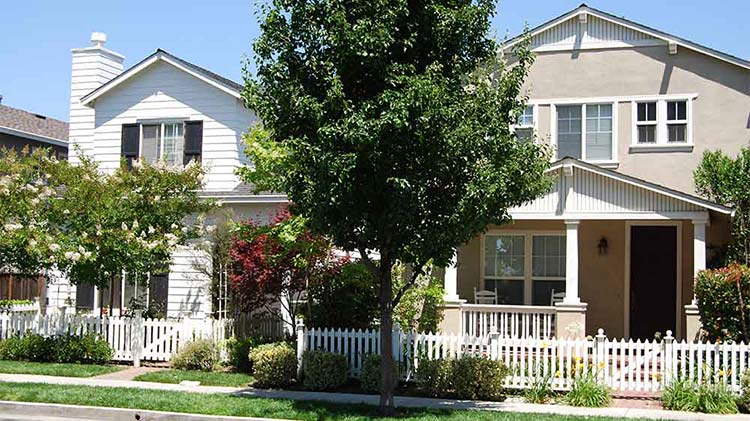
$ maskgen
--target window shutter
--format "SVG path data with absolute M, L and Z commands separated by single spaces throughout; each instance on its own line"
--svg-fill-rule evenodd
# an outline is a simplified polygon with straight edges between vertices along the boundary
M 121 155 L 126 161 L 127 168 L 132 168 L 132 162 L 138 159 L 139 145 L 139 124 L 124 124 L 122 127 L 122 132 Z
M 184 159 L 184 164 L 187 165 L 192 159 L 200 163 L 201 162 L 203 130 L 203 121 L 185 121 L 185 136 Z

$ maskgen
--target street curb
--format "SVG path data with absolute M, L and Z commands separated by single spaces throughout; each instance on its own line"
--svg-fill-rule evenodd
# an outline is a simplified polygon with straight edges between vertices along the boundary
M 183 413 L 134 409 L 97 407 L 59 404 L 28 402 L 0 401 L 0 414 L 7 414 L 40 417 L 60 417 L 74 419 L 104 420 L 119 421 L 178 421 L 182 420 L 195 421 L 290 421 L 284 420 L 254 417 L 240 417 Z

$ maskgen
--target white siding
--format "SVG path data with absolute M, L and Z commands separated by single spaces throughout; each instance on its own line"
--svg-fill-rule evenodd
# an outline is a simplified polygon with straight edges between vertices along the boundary
M 532 49 L 567 48 L 575 46 L 579 48 L 590 48 L 599 47 L 664 43 L 644 33 L 588 14 L 586 23 L 580 22 L 578 15 L 572 17 L 537 34 L 532 37 Z
M 80 98 L 86 95 L 121 73 L 123 69 L 123 58 L 100 48 L 88 48 L 73 50 L 72 57 L 69 126 L 69 160 L 74 163 L 78 162 L 76 148 L 77 144 L 83 153 L 90 156 L 94 153 L 94 135 L 95 113 L 94 109 L 80 104 Z
M 181 246 L 172 255 L 172 261 L 170 265 L 167 311 L 167 317 L 188 317 L 197 318 L 207 316 L 211 313 L 210 277 L 206 274 L 210 272 L 210 257 L 204 252 L 193 247 Z
M 137 75 L 96 100 L 95 136 L 94 153 L 103 171 L 113 171 L 120 164 L 121 140 L 121 128 L 123 124 L 134 123 L 143 120 L 176 119 L 203 121 L 203 165 L 208 168 L 205 190 L 231 190 L 240 182 L 234 172 L 240 165 L 241 137 L 255 119 L 254 114 L 245 108 L 239 100 L 195 77 L 182 71 L 163 61 L 158 61 Z

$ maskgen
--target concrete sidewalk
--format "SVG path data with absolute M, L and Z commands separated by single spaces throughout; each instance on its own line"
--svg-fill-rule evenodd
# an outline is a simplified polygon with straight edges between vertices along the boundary
M 398 407 L 462 410 L 483 410 L 505 412 L 587 416 L 604 416 L 620 418 L 634 418 L 688 421 L 697 420 L 750 420 L 750 415 L 735 415 L 727 416 L 635 408 L 582 408 L 559 405 L 542 405 L 514 402 L 497 402 L 471 401 L 414 397 L 395 397 L 395 402 Z M 0 382 L 41 383 L 68 385 L 81 385 L 101 387 L 120 387 L 202 393 L 219 393 L 250 397 L 284 399 L 303 401 L 319 401 L 346 404 L 357 404 L 378 405 L 378 396 L 354 394 L 277 390 L 263 390 L 259 389 L 209 386 L 183 386 L 176 384 L 167 384 L 91 378 L 74 378 L 12 374 L 0 374 Z

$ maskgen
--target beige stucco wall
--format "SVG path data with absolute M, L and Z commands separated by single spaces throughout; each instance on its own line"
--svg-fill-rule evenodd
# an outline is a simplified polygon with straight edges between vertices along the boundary
M 581 301 L 588 303 L 586 319 L 587 334 L 595 334 L 598 328 L 603 328 L 610 337 L 623 337 L 625 333 L 625 314 L 626 238 L 627 222 L 622 220 L 584 220 L 579 225 L 579 280 Z M 473 288 L 480 288 L 482 276 L 481 235 L 458 249 L 458 292 L 460 297 L 473 302 Z M 678 258 L 681 253 L 681 296 L 679 300 L 678 318 L 684 331 L 685 324 L 684 305 L 689 304 L 692 298 L 693 272 L 693 225 L 691 220 L 676 221 L 681 225 L 681 249 L 678 254 Z M 500 227 L 489 227 L 500 230 L 565 231 L 564 221 L 538 221 L 519 221 Z M 707 244 L 719 244 L 727 240 L 726 230 L 727 218 L 714 214 L 707 230 Z M 600 255 L 597 246 L 602 237 L 606 238 L 608 245 L 607 254 Z M 664 221 L 638 221 L 639 224 L 658 224 Z
M 692 173 L 704 151 L 718 149 L 733 154 L 750 142 L 750 71 L 684 48 L 679 48 L 677 55 L 669 55 L 667 46 L 625 49 L 587 50 L 576 52 L 539 52 L 527 78 L 526 88 L 532 101 L 549 99 L 697 93 L 698 97 L 693 104 L 693 139 L 695 146 L 691 152 L 631 152 L 629 147 L 632 141 L 631 102 L 620 102 L 618 108 L 617 152 L 619 164 L 617 170 L 649 181 L 688 192 L 694 192 Z M 541 139 L 550 139 L 550 127 L 551 113 L 549 105 L 539 105 L 538 110 L 538 133 Z

